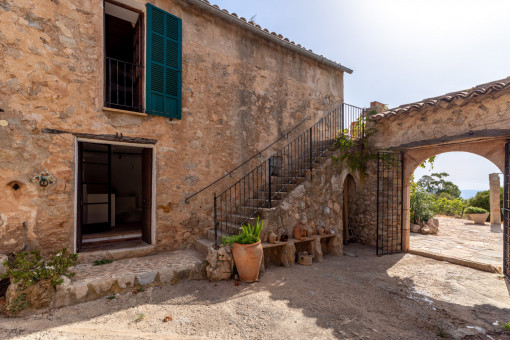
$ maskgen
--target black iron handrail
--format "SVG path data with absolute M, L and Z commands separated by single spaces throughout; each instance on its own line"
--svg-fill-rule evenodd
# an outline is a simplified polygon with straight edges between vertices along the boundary
M 188 200 L 199 194 L 227 177 L 232 175 L 234 172 L 253 159 L 258 156 L 265 151 L 281 140 L 285 137 L 288 138 L 289 134 L 300 126 L 306 121 L 311 119 L 311 116 L 308 116 L 305 118 L 295 126 L 279 137 L 272 143 L 264 148 L 265 149 L 260 150 L 251 157 L 243 162 L 235 168 L 223 176 L 208 185 L 197 192 L 191 195 L 185 199 L 185 203 L 188 203 Z
M 237 232 L 241 226 L 253 218 L 264 208 L 271 208 L 275 200 L 282 199 L 285 192 L 290 192 L 290 185 L 295 185 L 296 178 L 303 177 L 307 170 L 313 171 L 313 163 L 327 152 L 334 144 L 339 134 L 345 134 L 354 139 L 363 138 L 365 121 L 364 109 L 344 103 L 331 111 L 304 132 L 245 175 L 228 188 L 218 195 L 214 194 L 214 238 L 215 246 L 218 246 L 221 241 L 219 237 Z

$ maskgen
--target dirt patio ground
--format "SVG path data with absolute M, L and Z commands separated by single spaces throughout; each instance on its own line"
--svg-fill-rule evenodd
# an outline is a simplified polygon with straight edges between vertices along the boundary
M 496 322 L 510 322 L 510 284 L 499 275 L 484 272 L 410 254 L 400 254 L 376 257 L 374 248 L 358 245 L 350 245 L 345 248 L 346 257 L 326 256 L 323 263 L 315 263 L 310 267 L 297 265 L 292 268 L 270 267 L 258 283 L 234 285 L 234 281 L 217 282 L 197 281 L 180 283 L 173 286 L 155 287 L 134 295 L 130 293 L 118 296 L 114 300 L 102 299 L 53 311 L 49 313 L 16 319 L 0 318 L 0 339 L 193 339 L 204 338 L 227 339 L 436 339 L 440 328 L 445 330 L 454 339 L 510 339 L 509 335 Z M 172 321 L 162 322 L 168 315 Z

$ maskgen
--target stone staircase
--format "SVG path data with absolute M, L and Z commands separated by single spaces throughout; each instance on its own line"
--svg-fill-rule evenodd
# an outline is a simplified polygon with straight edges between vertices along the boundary
M 240 230 L 241 223 L 249 223 L 253 225 L 256 221 L 258 216 L 262 218 L 265 213 L 271 210 L 267 207 L 261 208 L 254 216 L 250 217 L 247 215 L 252 212 L 257 203 L 263 203 L 267 199 L 255 198 L 250 198 L 244 204 L 237 207 L 235 213 L 231 215 L 237 223 L 223 222 L 233 230 Z M 272 176 L 273 183 L 286 183 L 282 191 L 272 195 L 274 195 L 271 201 L 271 208 L 276 208 L 284 201 L 288 194 L 294 190 L 307 179 L 307 175 L 311 172 L 308 170 L 307 172 L 296 177 L 282 176 Z M 213 226 L 206 233 L 206 238 L 202 238 L 195 241 L 195 249 L 205 256 L 207 256 L 209 249 L 214 247 L 214 241 L 215 231 Z M 323 155 L 318 157 L 313 163 L 316 168 L 331 157 L 332 152 L 328 150 Z M 221 243 L 222 238 L 229 235 L 218 230 L 217 235 L 218 243 Z M 259 191 L 260 197 L 269 197 L 269 191 L 264 188 Z

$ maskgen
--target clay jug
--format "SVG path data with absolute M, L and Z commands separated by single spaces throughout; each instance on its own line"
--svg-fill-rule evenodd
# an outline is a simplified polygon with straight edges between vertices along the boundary
M 294 229 L 294 238 L 298 240 L 302 240 L 307 237 L 307 233 L 306 229 L 304 225 L 300 223 L 297 223 Z
M 277 235 L 273 232 L 271 232 L 268 237 L 268 239 L 269 243 L 276 244 L 279 240 L 279 236 Z
M 262 245 L 260 240 L 259 242 L 252 244 L 242 244 L 234 243 L 232 251 L 235 263 L 239 276 L 240 280 L 244 282 L 253 282 L 258 280 L 260 268 L 261 263 L 263 255 L 263 250 Z

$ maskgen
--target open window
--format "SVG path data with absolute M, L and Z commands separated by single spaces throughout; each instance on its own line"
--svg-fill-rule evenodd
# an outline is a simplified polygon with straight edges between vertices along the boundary
M 105 30 L 105 67 L 104 106 L 111 109 L 124 110 L 139 112 L 179 119 L 181 118 L 182 72 L 182 23 L 181 19 L 148 3 L 147 6 L 147 35 L 144 34 L 144 13 L 127 7 L 120 3 L 113 0 L 105 0 L 105 18 L 104 22 Z M 144 50 L 146 42 L 146 63 L 144 59 Z
M 143 13 L 129 8 L 115 2 L 106 1 L 104 5 L 105 50 L 104 102 L 104 106 L 109 108 L 139 112 L 144 112 L 143 99 L 144 65 L 144 32 Z

